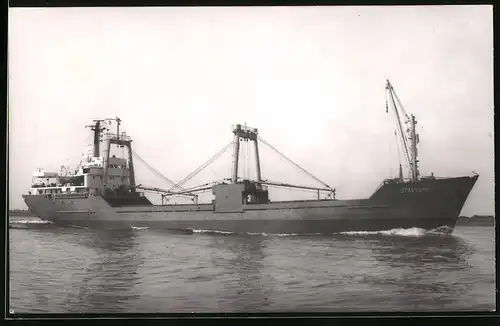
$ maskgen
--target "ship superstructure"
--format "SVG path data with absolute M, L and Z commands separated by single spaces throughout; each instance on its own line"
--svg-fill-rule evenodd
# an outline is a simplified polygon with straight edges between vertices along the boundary
M 427 229 L 446 227 L 451 231 L 472 188 L 479 175 L 452 178 L 420 177 L 417 145 L 419 141 L 416 117 L 405 112 L 391 84 L 387 81 L 386 88 L 389 99 L 385 105 L 388 112 L 390 103 L 394 110 L 399 137 L 408 167 L 408 178 L 403 177 L 403 166 L 399 164 L 399 177 L 385 180 L 370 198 L 342 200 L 337 199 L 336 189 L 325 183 L 285 156 L 261 137 L 257 129 L 238 124 L 232 130 L 233 140 L 217 154 L 179 182 L 173 183 L 171 189 L 163 189 L 136 184 L 134 164 L 134 157 L 142 159 L 132 150 L 132 139 L 120 130 L 121 121 L 118 117 L 110 119 L 98 119 L 88 126 L 93 132 L 94 139 L 92 156 L 85 158 L 74 172 L 48 173 L 40 170 L 35 173 L 32 188 L 29 194 L 23 196 L 28 207 L 41 218 L 64 224 L 85 225 L 105 225 L 109 227 L 154 226 L 176 229 L 197 229 L 236 232 L 299 233 L 326 233 L 362 230 L 386 230 L 396 228 L 417 227 Z M 321 188 L 264 180 L 261 175 L 259 144 L 265 145 L 320 184 Z M 225 151 L 233 148 L 232 171 L 229 178 L 184 189 L 184 184 L 205 168 Z M 272 201 L 267 187 L 282 187 L 317 191 L 317 200 L 304 200 Z M 255 179 L 240 178 L 240 153 L 242 143 L 252 143 L 255 155 Z M 192 204 L 168 204 L 168 197 L 179 196 L 191 198 Z M 161 195 L 162 205 L 154 205 L 143 192 L 153 192 Z M 206 203 L 199 203 L 199 193 L 211 191 L 214 199 Z M 112 147 L 124 148 L 128 154 L 124 157 L 112 156 Z M 116 124 L 116 133 L 110 133 L 108 126 Z M 100 145 L 102 141 L 105 145 L 102 156 Z
M 85 126 L 94 132 L 93 143 L 93 150 L 91 156 L 85 156 L 73 172 L 63 165 L 60 172 L 46 172 L 39 168 L 33 176 L 30 194 L 61 198 L 78 195 L 87 196 L 101 196 L 112 203 L 122 202 L 126 205 L 151 204 L 141 193 L 136 192 L 135 185 L 135 178 L 132 153 L 131 138 L 124 133 L 119 133 L 120 121 L 119 117 L 104 119 L 94 120 L 93 124 Z M 113 145 L 126 148 L 128 153 L 128 159 L 109 154 Z M 117 134 L 111 133 L 105 125 L 115 120 L 117 127 Z M 106 143 L 105 155 L 101 156 L 100 142 Z

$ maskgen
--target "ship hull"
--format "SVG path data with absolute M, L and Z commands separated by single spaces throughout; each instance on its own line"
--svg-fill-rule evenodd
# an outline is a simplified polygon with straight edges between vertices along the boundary
M 151 229 L 194 232 L 198 231 L 246 234 L 277 234 L 281 235 L 290 234 L 316 235 L 323 234 L 336 234 L 346 232 L 373 232 L 389 230 L 417 228 L 428 230 L 439 230 L 440 233 L 452 233 L 456 223 L 456 219 L 410 219 L 398 221 L 381 217 L 382 218 L 374 218 L 368 221 L 360 219 L 311 220 L 307 221 L 274 220 L 264 223 L 260 220 L 226 220 L 204 221 L 199 220 L 195 221 L 166 221 L 162 220 L 129 222 L 123 220 L 117 221 L 99 221 L 63 220 L 53 221 L 58 224 L 69 226 L 83 227 L 93 229 L 119 229 L 140 228 L 145 227 Z
M 352 200 L 320 200 L 277 202 L 266 204 L 253 204 L 234 207 L 232 211 L 217 211 L 213 204 L 187 205 L 141 206 L 124 206 L 112 207 L 104 197 L 48 197 L 40 195 L 23 195 L 26 205 L 39 217 L 56 223 L 99 228 L 114 228 L 147 227 L 177 230 L 200 230 L 242 233 L 305 234 L 327 234 L 352 231 L 380 231 L 401 228 L 442 229 L 452 233 L 462 208 L 472 188 L 477 180 L 477 176 L 434 180 L 425 180 L 412 184 L 386 184 L 381 187 L 368 199 Z

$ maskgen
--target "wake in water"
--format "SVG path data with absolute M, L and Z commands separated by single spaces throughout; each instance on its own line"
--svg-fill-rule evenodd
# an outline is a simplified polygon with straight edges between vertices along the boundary
M 334 233 L 330 235 L 334 235 L 365 236 L 370 235 L 397 236 L 414 237 L 419 237 L 429 235 L 442 235 L 450 233 L 450 229 L 444 226 L 435 229 L 429 230 L 418 228 L 398 228 L 389 230 L 377 231 L 350 231 Z M 234 235 L 240 234 L 252 236 L 290 237 L 295 236 L 327 235 L 328 234 L 316 233 L 244 233 L 240 233 L 217 230 L 210 230 L 190 229 L 189 231 L 193 233 L 204 234 Z
M 189 231 L 193 233 L 204 234 L 209 234 L 230 235 L 239 235 L 260 236 L 271 236 L 284 237 L 304 235 L 319 235 L 320 233 L 307 234 L 291 233 L 255 233 L 247 232 L 241 233 L 225 231 L 217 230 L 213 230 L 193 229 L 189 229 Z
M 138 227 L 132 226 L 132 230 L 136 231 L 145 230 L 149 229 L 149 227 Z
M 9 222 L 9 228 L 14 228 L 12 229 L 21 228 L 23 229 L 28 228 L 39 227 L 41 226 L 53 224 L 52 222 L 44 220 L 38 219 L 34 219 L 24 220 L 26 219 L 20 220 L 14 219 L 10 219 Z
M 214 230 L 206 230 L 194 229 L 190 229 L 188 230 L 194 233 L 201 233 L 218 234 L 227 234 L 225 235 L 232 234 L 237 234 L 233 232 L 224 231 Z
M 451 229 L 445 226 L 430 230 L 418 228 L 397 228 L 389 230 L 377 231 L 350 231 L 334 233 L 329 235 L 365 236 L 375 235 L 390 236 L 421 237 L 428 235 L 442 235 L 451 233 Z M 234 235 L 260 236 L 269 237 L 283 237 L 306 236 L 327 235 L 329 234 L 315 233 L 250 233 L 252 232 L 239 233 L 220 230 L 188 229 L 181 230 L 194 234 Z M 23 228 L 40 226 L 53 224 L 53 222 L 39 219 L 25 219 L 21 220 L 9 220 L 9 228 Z M 150 229 L 149 227 L 130 226 L 133 231 L 142 231 Z M 86 227 L 77 227 L 86 229 Z
M 10 219 L 9 224 L 52 224 L 52 222 L 51 221 L 41 220 L 11 220 Z
M 419 237 L 427 235 L 433 235 L 446 234 L 450 233 L 449 227 L 440 227 L 432 230 L 427 230 L 419 228 L 407 228 L 409 229 L 402 228 L 398 228 L 389 230 L 379 231 L 355 231 L 341 232 L 337 234 L 350 235 L 362 235 L 360 236 L 369 235 L 404 236 L 415 237 Z
M 285 233 L 280 233 L 276 234 L 270 233 L 246 233 L 244 234 L 255 236 L 253 235 L 262 236 L 275 236 L 282 237 L 293 236 L 297 236 L 301 234 L 295 233 L 289 233 L 291 234 Z M 308 234 L 304 234 L 302 235 L 306 235 Z M 311 233 L 310 235 L 312 235 Z

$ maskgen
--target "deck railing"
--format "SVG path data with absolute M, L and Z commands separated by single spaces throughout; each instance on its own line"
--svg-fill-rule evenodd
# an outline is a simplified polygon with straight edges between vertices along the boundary
M 31 187 L 34 188 L 61 188 L 80 187 L 84 187 L 84 184 L 82 183 L 74 184 L 76 183 L 70 183 L 69 185 L 65 185 L 53 183 L 48 183 L 46 184 L 32 184 Z
M 119 134 L 113 133 L 105 133 L 104 136 L 104 138 L 106 141 L 112 139 L 117 139 L 126 141 L 130 141 L 131 137 L 127 135 L 123 134 L 117 135 Z

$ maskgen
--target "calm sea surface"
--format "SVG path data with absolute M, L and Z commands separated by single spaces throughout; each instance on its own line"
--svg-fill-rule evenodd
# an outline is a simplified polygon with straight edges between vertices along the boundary
M 491 311 L 495 309 L 494 227 L 457 227 L 452 236 L 426 233 L 419 229 L 395 230 L 373 234 L 361 232 L 328 236 L 262 235 L 240 235 L 197 232 L 179 233 L 142 228 L 116 231 L 100 231 L 44 224 L 35 218 L 10 217 L 10 308 L 16 313 L 158 313 L 181 312 L 295 312 L 404 311 Z

